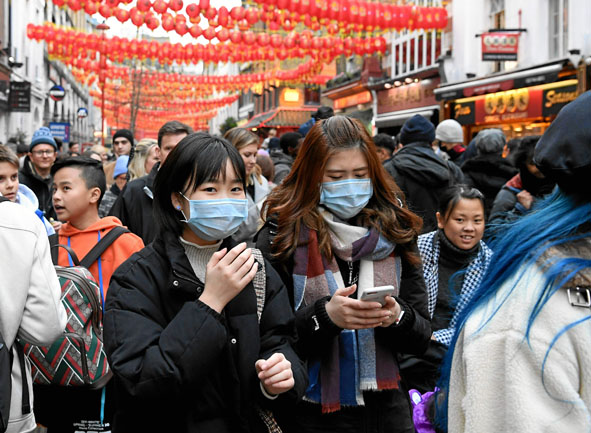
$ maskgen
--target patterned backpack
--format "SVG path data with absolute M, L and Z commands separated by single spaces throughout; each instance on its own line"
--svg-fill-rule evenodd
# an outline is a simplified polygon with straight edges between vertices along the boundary
M 68 322 L 63 336 L 48 347 L 43 347 L 25 344 L 25 354 L 31 362 L 33 379 L 36 384 L 45 385 L 53 384 L 63 386 L 88 387 L 92 389 L 102 389 L 110 379 L 112 375 L 103 346 L 102 297 L 101 289 L 88 269 L 117 238 L 128 231 L 125 227 L 114 227 L 80 262 L 72 249 L 64 245 L 55 245 L 51 247 L 61 247 L 67 250 L 75 266 L 69 267 L 55 266 L 60 281 L 62 294 L 61 300 L 67 312 Z M 54 263 L 57 261 L 54 255 Z

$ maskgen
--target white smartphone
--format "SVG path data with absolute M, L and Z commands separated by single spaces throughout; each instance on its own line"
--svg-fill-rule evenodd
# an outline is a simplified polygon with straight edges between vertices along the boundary
M 359 296 L 359 300 L 365 301 L 378 302 L 382 305 L 385 305 L 385 296 L 393 296 L 395 291 L 392 285 L 384 286 L 363 289 Z

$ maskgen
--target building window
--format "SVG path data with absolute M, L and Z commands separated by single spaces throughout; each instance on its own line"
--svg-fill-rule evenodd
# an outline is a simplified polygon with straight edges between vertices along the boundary
M 567 54 L 568 46 L 568 0 L 549 0 L 549 58 L 555 58 L 562 57 Z

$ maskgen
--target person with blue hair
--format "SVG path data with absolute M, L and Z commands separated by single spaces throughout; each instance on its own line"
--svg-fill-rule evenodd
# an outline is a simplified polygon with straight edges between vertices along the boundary
M 441 377 L 442 396 L 436 399 L 440 426 L 450 432 L 523 432 L 528 431 L 583 432 L 591 429 L 591 191 L 589 176 L 591 168 L 591 92 L 586 92 L 564 108 L 544 134 L 535 149 L 534 163 L 547 178 L 555 180 L 558 185 L 550 195 L 536 204 L 528 214 L 506 225 L 502 234 L 494 239 L 491 248 L 495 253 L 479 287 L 459 316 Z

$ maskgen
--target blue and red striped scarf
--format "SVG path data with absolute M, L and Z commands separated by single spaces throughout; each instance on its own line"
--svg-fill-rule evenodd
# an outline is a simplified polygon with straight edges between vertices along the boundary
M 400 378 L 397 360 L 391 347 L 375 336 L 373 329 L 353 330 L 344 330 L 320 353 L 312 354 L 308 362 L 310 384 L 306 392 L 305 400 L 322 404 L 323 413 L 338 411 L 342 406 L 358 406 L 364 404 L 363 391 L 394 389 L 399 389 Z M 400 258 L 394 255 L 395 245 L 383 238 L 376 230 L 353 226 L 335 220 L 332 214 L 322 210 L 323 216 L 328 224 L 333 254 L 346 261 L 360 261 L 358 294 L 362 288 L 393 285 L 398 295 L 401 271 Z M 345 286 L 335 258 L 329 260 L 321 254 L 316 231 L 302 227 L 294 259 L 294 290 L 296 309 L 313 303 L 320 298 L 334 294 L 337 289 Z

